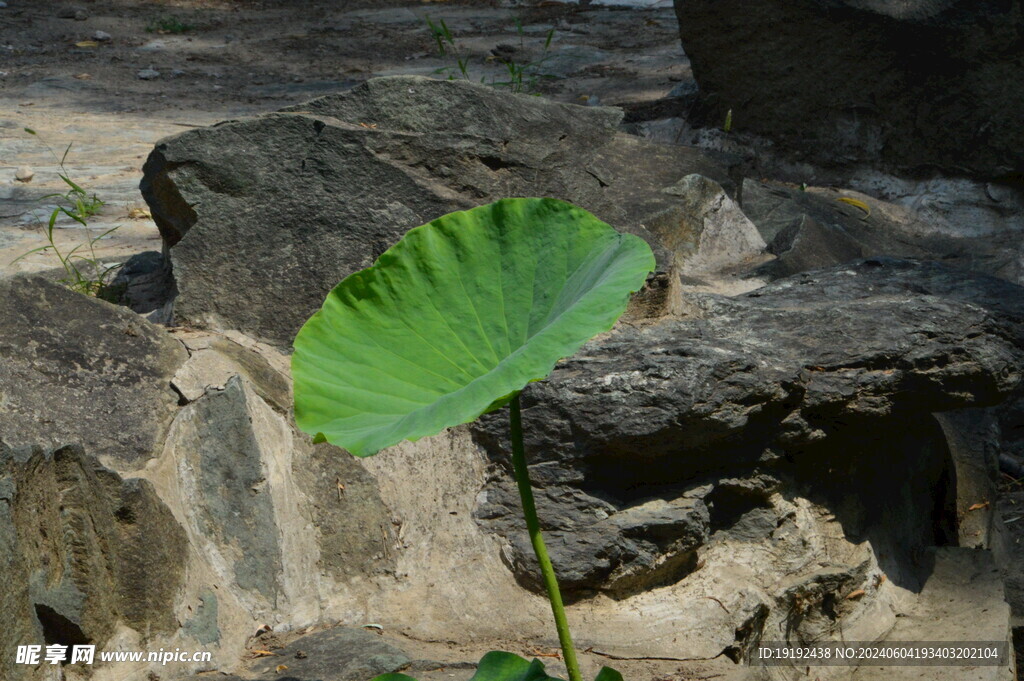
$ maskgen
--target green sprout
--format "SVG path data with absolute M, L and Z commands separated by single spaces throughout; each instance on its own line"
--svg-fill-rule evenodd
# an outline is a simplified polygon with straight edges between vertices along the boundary
M 59 170 L 58 177 L 70 188 L 64 194 L 56 193 L 45 195 L 41 199 L 57 198 L 68 205 L 57 205 L 50 214 L 45 233 L 48 244 L 25 252 L 13 261 L 12 265 L 35 253 L 52 252 L 56 257 L 65 271 L 65 277 L 59 280 L 72 290 L 89 295 L 99 295 L 103 290 L 111 273 L 117 266 L 107 266 L 100 262 L 95 252 L 95 244 L 117 230 L 117 225 L 94 237 L 89 230 L 89 219 L 98 213 L 105 204 L 95 193 L 91 194 L 70 178 L 65 162 L 73 144 L 68 144 L 62 156 L 58 158 L 52 148 L 39 138 L 58 162 Z M 64 253 L 57 245 L 54 239 L 54 231 L 57 220 L 61 215 L 65 215 L 86 228 L 87 239 Z M 25 132 L 38 138 L 38 132 L 26 126 Z

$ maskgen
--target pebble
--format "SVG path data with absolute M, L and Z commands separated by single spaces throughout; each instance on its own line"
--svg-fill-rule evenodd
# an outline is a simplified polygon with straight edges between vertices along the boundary
M 161 40 L 153 40 L 137 48 L 138 51 L 148 52 L 161 51 L 166 49 L 166 43 Z
M 99 42 L 107 42 L 112 40 L 111 34 L 101 30 L 97 30 L 93 35 L 93 39 Z
M 71 19 L 82 21 L 86 20 L 89 15 L 85 9 L 76 7 L 64 7 L 58 10 L 57 15 L 58 18 Z
M 15 180 L 22 182 L 30 182 L 34 176 L 34 172 L 29 166 L 22 166 L 17 168 L 15 174 Z
M 146 80 L 152 80 L 158 78 L 161 73 L 151 68 L 141 69 L 143 70 L 138 71 L 137 76 L 139 79 Z

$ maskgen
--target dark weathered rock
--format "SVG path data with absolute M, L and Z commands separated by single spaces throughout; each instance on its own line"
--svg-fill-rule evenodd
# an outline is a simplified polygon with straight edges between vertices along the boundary
M 379 634 L 369 630 L 344 627 L 337 627 L 301 637 L 276 652 L 279 656 L 262 659 L 252 665 L 251 670 L 257 680 L 277 681 L 283 677 L 275 668 L 282 663 L 288 667 L 285 678 L 296 681 L 365 681 L 378 675 L 395 671 L 411 662 L 410 658 L 397 648 L 381 638 Z
M 31 668 L 15 667 L 13 659 L 16 644 L 60 643 L 66 645 L 94 643 L 101 647 L 120 622 L 136 630 L 145 638 L 177 630 L 174 603 L 184 580 L 187 541 L 183 530 L 146 480 L 123 480 L 75 445 L 49 451 L 36 448 L 10 449 L 0 441 L 0 540 L 3 544 L 4 563 L 0 585 L 0 627 L 5 633 L 5 644 L 0 652 L 0 671 L 5 679 L 17 679 Z
M 957 514 L 936 490 L 948 485 L 948 452 L 931 412 L 997 403 L 1020 390 L 1024 365 L 1024 297 L 1021 288 L 1000 280 L 932 264 L 873 258 L 832 269 L 790 277 L 741 297 L 694 296 L 698 317 L 622 328 L 589 344 L 523 393 L 527 451 L 533 453 L 531 475 L 539 488 L 540 514 L 555 535 L 560 570 L 570 589 L 608 589 L 678 578 L 690 570 L 684 557 L 718 529 L 753 536 L 775 523 L 755 513 L 775 491 L 801 489 L 793 480 L 818 481 L 806 493 L 826 499 L 859 533 L 869 531 L 880 507 L 891 505 L 890 497 L 911 505 L 893 512 L 886 521 L 923 546 L 941 542 L 932 534 Z M 530 584 L 533 564 L 507 472 L 507 417 L 499 412 L 480 419 L 473 430 L 498 467 L 476 515 L 485 525 L 507 537 L 513 547 L 510 562 L 522 580 Z M 871 470 L 889 470 L 897 488 L 881 483 Z M 837 470 L 851 487 L 828 487 Z M 674 542 L 664 542 L 664 527 Z
M 0 402 L 0 432 L 9 444 L 57 446 L 80 442 L 96 457 L 132 467 L 156 454 L 179 399 L 170 386 L 171 376 L 188 355 L 180 344 L 129 310 L 87 297 L 39 277 L 19 277 L 0 280 Z
M 135 255 L 125 261 L 103 295 L 105 299 L 127 307 L 140 314 L 145 315 L 156 323 L 167 323 L 170 315 L 163 310 L 174 298 L 174 285 L 169 262 L 159 251 L 147 251 Z
M 903 172 L 925 173 L 936 167 L 959 174 L 965 171 L 989 179 L 1024 168 L 1024 129 L 1019 124 L 1019 112 L 1024 104 L 1024 81 L 1018 76 L 1024 68 L 1024 11 L 1019 0 L 981 3 L 964 0 L 674 0 L 682 41 L 700 89 L 707 122 L 719 126 L 731 109 L 734 129 L 760 133 L 802 154 L 807 160 L 829 164 L 868 163 Z
M 697 150 L 653 144 L 615 131 L 622 112 L 612 109 L 564 105 L 457 81 L 396 77 L 372 80 L 345 94 L 325 97 L 281 113 L 195 130 L 159 142 L 147 161 L 141 188 L 170 253 L 179 294 L 175 309 L 176 318 L 195 325 L 234 328 L 285 346 L 331 288 L 349 273 L 367 266 L 410 228 L 450 212 L 510 196 L 551 196 L 576 202 L 617 227 L 647 236 L 642 219 L 671 205 L 676 199 L 660 190 L 695 172 L 731 187 L 727 171 Z

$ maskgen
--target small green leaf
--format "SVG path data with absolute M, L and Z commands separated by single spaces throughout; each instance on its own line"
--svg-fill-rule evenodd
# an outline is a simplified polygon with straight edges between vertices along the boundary
M 470 681 L 545 681 L 549 679 L 554 679 L 546 674 L 544 664 L 535 658 L 531 663 L 516 654 L 500 651 L 492 651 L 485 654 L 481 659 L 476 672 Z
M 559 359 L 572 354 L 595 334 L 610 329 L 627 305 L 630 293 L 640 289 L 655 263 L 649 246 L 639 237 L 619 233 L 583 209 L 555 199 L 506 199 L 470 210 L 453 213 L 410 231 L 369 268 L 349 276 L 329 294 L 321 309 L 309 319 L 297 336 L 292 360 L 296 421 L 302 430 L 364 457 L 406 439 L 414 440 L 466 422 L 503 403 L 530 382 L 545 378 Z
M 26 127 L 22 129 L 27 133 L 33 135 L 37 135 L 38 133 L 34 130 L 30 128 Z
M 624 681 L 621 673 L 609 667 L 605 666 L 600 670 L 595 678 L 595 681 Z
M 49 250 L 54 247 L 47 245 L 32 249 L 22 254 L 10 262 L 11 266 L 12 265 L 33 254 L 34 253 Z
M 84 195 L 86 194 L 85 190 L 73 181 L 67 176 L 63 174 L 58 174 L 59 178 L 69 185 L 75 194 Z
M 79 215 L 74 212 L 70 211 L 66 208 L 60 206 L 59 210 L 69 217 L 76 221 L 84 226 L 88 226 L 86 221 Z

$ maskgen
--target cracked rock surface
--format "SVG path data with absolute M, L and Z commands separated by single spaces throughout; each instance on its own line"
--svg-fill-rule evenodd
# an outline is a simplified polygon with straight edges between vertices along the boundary
M 524 421 L 533 482 L 542 488 L 540 516 L 548 523 L 561 580 L 580 595 L 595 590 L 615 591 L 679 578 L 696 568 L 695 552 L 718 528 L 748 534 L 776 522 L 759 511 L 773 492 L 818 478 L 817 492 L 825 498 L 835 490 L 827 481 L 833 469 L 846 471 L 850 483 L 869 460 L 893 473 L 917 471 L 903 489 L 928 480 L 912 496 L 927 507 L 903 517 L 917 517 L 921 546 L 947 540 L 941 489 L 946 456 L 936 449 L 933 460 L 914 460 L 930 441 L 940 442 L 929 413 L 997 403 L 1020 390 L 1024 353 L 1024 303 L 1017 285 L 929 263 L 884 259 L 871 259 L 790 277 L 740 297 L 696 296 L 696 316 L 620 328 L 594 340 L 556 368 L 549 379 L 524 390 Z M 476 517 L 509 541 L 506 559 L 521 580 L 536 587 L 532 555 L 523 530 L 507 465 L 506 417 L 499 412 L 485 417 L 472 429 L 494 463 L 490 485 L 481 496 Z M 862 515 L 882 501 L 868 484 L 859 503 Z M 886 463 L 876 459 L 882 449 L 897 458 Z M 897 440 L 906 442 L 905 454 L 890 450 Z M 921 437 L 904 440 L 911 429 Z M 901 495 L 900 484 L 886 491 Z

